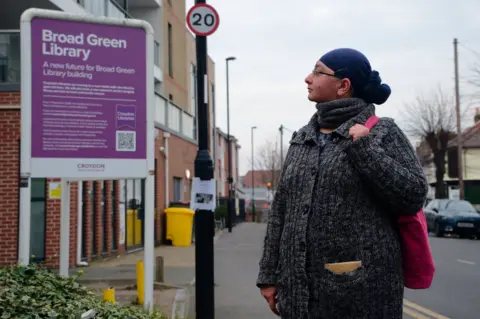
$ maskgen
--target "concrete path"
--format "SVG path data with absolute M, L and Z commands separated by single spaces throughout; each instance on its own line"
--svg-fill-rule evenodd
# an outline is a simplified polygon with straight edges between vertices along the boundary
M 215 319 L 255 319 L 278 318 L 271 313 L 255 285 L 256 279 L 258 272 L 258 263 L 263 245 L 263 239 L 265 232 L 265 225 L 254 223 L 243 223 L 234 228 L 232 233 L 224 232 L 216 242 L 215 251 L 215 280 L 216 284 L 215 297 Z
M 185 247 L 161 246 L 155 248 L 155 257 L 162 256 L 164 260 L 164 284 L 161 290 L 155 290 L 155 305 L 170 316 L 175 304 L 176 295 L 181 289 L 184 293 L 187 301 L 184 305 L 184 310 L 187 314 L 189 319 L 194 317 L 195 305 L 193 280 L 195 273 L 195 246 Z M 144 251 L 139 251 L 127 255 L 115 257 L 104 260 L 92 262 L 88 267 L 82 268 L 71 269 L 70 273 L 74 274 L 81 269 L 84 273 L 79 279 L 80 282 L 97 291 L 101 294 L 102 289 L 113 287 L 117 288 L 116 295 L 117 301 L 121 303 L 132 303 L 136 298 L 136 290 L 124 290 L 125 286 L 130 286 L 136 283 L 136 267 L 137 261 L 142 261 L 144 257 Z
M 136 278 L 136 262 L 143 260 L 144 254 L 143 250 L 123 256 L 115 257 L 104 260 L 92 262 L 88 267 L 72 269 L 71 271 L 72 275 L 81 269 L 85 272 L 79 280 L 83 282 L 104 281 L 117 282 L 118 284 L 135 282 Z M 173 285 L 182 286 L 189 285 L 195 274 L 195 245 L 188 247 L 158 246 L 155 250 L 155 258 L 162 255 L 164 259 L 164 282 Z

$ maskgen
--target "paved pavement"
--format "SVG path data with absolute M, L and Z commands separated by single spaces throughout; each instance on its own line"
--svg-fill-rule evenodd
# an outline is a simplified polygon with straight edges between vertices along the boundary
M 414 291 L 406 289 L 404 305 L 404 319 L 474 319 L 480 317 L 480 241 L 468 240 L 431 238 L 431 244 L 437 267 L 437 273 L 431 289 L 420 291 Z M 255 286 L 255 282 L 258 271 L 258 262 L 260 257 L 266 224 L 244 223 L 234 228 L 233 233 L 223 233 L 218 240 L 215 247 L 216 315 L 217 319 L 253 319 L 276 318 L 270 311 Z
M 83 268 L 84 273 L 79 280 L 85 282 L 102 280 L 121 283 L 123 281 L 127 284 L 131 282 L 135 282 L 136 274 L 136 262 L 144 259 L 144 251 L 139 251 L 124 256 L 114 257 L 105 260 L 95 261 L 90 264 L 89 267 Z M 189 285 L 195 274 L 195 245 L 187 247 L 160 246 L 155 248 L 155 257 L 162 256 L 164 260 L 164 282 L 173 285 L 182 286 Z M 71 274 L 76 272 L 80 269 L 72 269 Z
M 216 284 L 215 297 L 215 318 L 220 319 L 252 319 L 277 318 L 269 310 L 255 285 L 256 278 L 258 273 L 258 263 L 263 241 L 263 237 L 265 232 L 265 224 L 249 223 L 243 223 L 234 228 L 232 233 L 223 233 L 216 242 L 215 251 L 215 280 Z
M 164 260 L 164 283 L 163 287 L 168 289 L 155 290 L 155 305 L 159 307 L 169 315 L 175 306 L 176 293 L 181 290 L 184 291 L 187 300 L 184 310 L 190 318 L 194 318 L 195 301 L 194 296 L 194 286 L 192 281 L 195 274 L 195 245 L 188 247 L 161 246 L 155 248 L 155 257 L 162 256 Z M 87 268 L 80 268 L 85 272 L 78 280 L 95 290 L 100 290 L 112 286 L 117 288 L 116 295 L 117 301 L 121 302 L 129 303 L 135 299 L 136 293 L 132 291 L 121 289 L 129 285 L 136 283 L 136 262 L 144 259 L 144 251 L 140 251 L 123 256 L 113 257 L 106 260 L 96 261 L 90 264 Z M 75 273 L 80 269 L 71 269 L 71 274 Z M 172 286 L 179 289 L 171 289 Z

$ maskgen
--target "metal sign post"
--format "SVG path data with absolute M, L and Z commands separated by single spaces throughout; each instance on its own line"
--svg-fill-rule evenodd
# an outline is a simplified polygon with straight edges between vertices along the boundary
M 22 106 L 21 111 L 20 221 L 19 242 L 19 261 L 26 265 L 30 259 L 30 178 L 61 178 L 61 220 L 60 275 L 68 276 L 69 265 L 70 205 L 70 182 L 89 180 L 146 179 L 145 232 L 145 307 L 153 307 L 154 201 L 154 143 L 153 30 L 146 21 L 75 15 L 59 11 L 28 9 L 22 14 L 21 21 Z
M 192 32 L 196 34 L 197 74 L 197 95 L 199 147 L 195 161 L 195 168 L 194 191 L 195 198 L 192 198 L 193 208 L 196 208 L 195 225 L 196 291 L 196 318 L 201 319 L 214 319 L 214 245 L 213 241 L 214 233 L 215 182 L 214 178 L 213 163 L 209 153 L 208 104 L 207 45 L 207 37 L 215 32 L 219 24 L 219 16 L 214 8 L 206 4 L 206 0 L 196 0 L 196 4 L 189 11 L 187 15 L 187 23 Z

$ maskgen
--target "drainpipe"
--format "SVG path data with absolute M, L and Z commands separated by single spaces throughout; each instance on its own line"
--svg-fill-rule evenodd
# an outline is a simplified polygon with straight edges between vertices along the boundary
M 164 132 L 163 137 L 164 135 L 164 150 L 163 150 L 165 158 L 165 207 L 169 207 L 169 170 L 168 147 L 169 143 L 168 142 L 168 138 L 170 137 L 170 133 L 168 132 Z
M 88 263 L 81 260 L 82 256 L 81 251 L 82 253 L 82 246 L 83 228 L 82 230 L 83 222 L 83 213 L 82 215 L 83 207 L 83 184 L 80 180 L 79 182 L 77 182 L 78 187 L 77 198 L 77 248 L 76 265 L 79 266 L 88 266 Z

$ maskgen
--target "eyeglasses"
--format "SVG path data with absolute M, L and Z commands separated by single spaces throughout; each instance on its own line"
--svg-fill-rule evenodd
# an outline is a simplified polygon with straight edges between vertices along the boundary
M 313 76 L 317 76 L 324 75 L 334 77 L 339 79 L 343 79 L 344 77 L 339 74 L 337 73 L 339 73 L 346 70 L 347 69 L 341 69 L 333 73 L 334 74 L 323 72 L 324 71 L 319 71 L 315 69 L 312 72 Z

